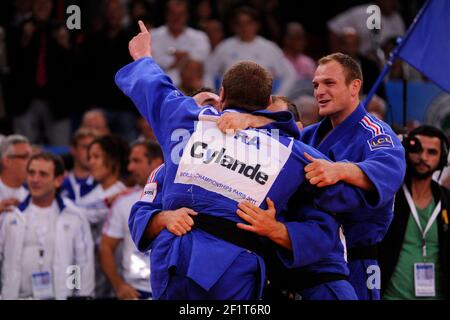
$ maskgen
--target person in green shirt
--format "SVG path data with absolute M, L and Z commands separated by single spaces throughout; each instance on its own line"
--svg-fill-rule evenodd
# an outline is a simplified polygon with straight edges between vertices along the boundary
M 450 191 L 440 185 L 432 179 L 433 173 L 443 169 L 447 164 L 449 145 L 448 140 L 444 133 L 435 127 L 425 125 L 414 129 L 404 141 L 404 145 L 406 150 L 407 172 L 404 185 L 396 195 L 393 221 L 379 249 L 379 255 L 382 283 L 382 298 L 388 300 L 433 299 L 450 299 L 450 274 L 450 233 L 448 229 L 448 216 Z

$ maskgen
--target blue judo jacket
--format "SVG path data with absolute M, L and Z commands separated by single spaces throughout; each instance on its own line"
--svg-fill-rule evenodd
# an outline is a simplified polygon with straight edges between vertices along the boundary
M 282 132 L 276 135 L 270 131 L 255 129 L 239 132 L 234 135 L 223 135 L 209 120 L 221 114 L 211 107 L 199 108 L 192 98 L 184 96 L 172 83 L 170 79 L 159 67 L 152 58 L 142 58 L 122 68 L 116 75 L 116 83 L 123 92 L 132 99 L 139 111 L 152 127 L 163 151 L 165 162 L 159 208 L 152 208 L 152 199 L 145 198 L 133 207 L 129 223 L 133 239 L 140 250 L 147 250 L 151 245 L 152 288 L 155 299 L 159 298 L 167 285 L 170 268 L 183 265 L 187 276 L 207 291 L 212 287 L 239 255 L 247 250 L 196 229 L 181 237 L 176 237 L 164 229 L 150 245 L 142 241 L 142 235 L 151 216 L 156 212 L 187 207 L 200 213 L 224 218 L 237 222 L 243 222 L 236 214 L 238 201 L 245 199 L 262 208 L 266 208 L 265 200 L 268 196 L 278 205 L 277 214 L 285 207 L 290 196 L 301 186 L 306 186 L 303 168 L 308 162 L 302 153 L 307 152 L 317 158 L 325 158 L 322 154 Z M 292 240 L 293 252 L 280 251 L 280 256 L 288 267 L 299 267 L 321 261 L 336 245 L 340 225 L 332 214 L 327 213 L 308 205 L 302 213 L 302 220 L 285 222 Z M 325 200 L 337 209 L 361 206 L 361 199 L 353 189 L 344 184 L 339 184 L 322 193 Z M 261 269 L 260 283 L 263 288 L 265 267 L 262 258 L 258 256 Z M 227 112 L 243 112 L 236 108 Z M 344 196 L 350 194 L 350 200 Z
M 319 123 L 306 127 L 302 133 L 301 141 L 315 148 L 323 153 L 333 161 L 346 161 L 354 163 L 364 172 L 375 186 L 375 191 L 369 192 L 359 191 L 359 195 L 365 199 L 361 207 L 354 210 L 349 210 L 340 216 L 343 223 L 347 244 L 349 248 L 372 245 L 379 243 L 386 233 L 393 216 L 393 207 L 395 194 L 402 185 L 406 168 L 404 148 L 396 135 L 388 125 L 382 121 L 367 113 L 363 106 L 359 105 L 349 117 L 336 127 L 331 130 L 331 122 L 326 118 Z M 332 131 L 323 139 L 330 130 Z M 322 204 L 327 207 L 326 203 Z

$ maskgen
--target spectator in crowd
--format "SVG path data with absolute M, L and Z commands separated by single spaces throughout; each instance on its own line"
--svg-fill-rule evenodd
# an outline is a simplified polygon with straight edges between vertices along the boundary
M 91 175 L 98 184 L 93 190 L 82 197 L 76 204 L 82 208 L 85 215 L 90 223 L 96 251 L 100 242 L 101 230 L 105 219 L 115 198 L 126 189 L 125 185 L 121 182 L 120 178 L 126 169 L 128 157 L 128 143 L 118 136 L 109 135 L 96 138 L 91 144 L 88 149 L 89 167 Z M 96 254 L 96 283 L 95 296 L 99 298 L 112 297 L 112 292 L 110 287 L 100 268 L 98 257 Z
M 356 30 L 352 27 L 345 27 L 338 35 L 338 41 L 339 51 L 346 54 L 350 56 L 359 63 L 361 69 L 364 76 L 364 80 L 362 90 L 362 94 L 368 94 L 370 90 L 376 81 L 380 73 L 380 70 L 377 65 L 374 61 L 367 58 L 359 53 L 360 41 L 360 37 Z M 377 94 L 382 97 L 385 97 L 384 85 L 380 85 L 377 91 Z
M 137 114 L 134 110 L 130 102 L 117 88 L 114 84 L 114 73 L 125 63 L 129 63 L 129 58 L 127 53 L 128 47 L 128 41 L 130 37 L 129 31 L 124 26 L 124 8 L 120 0 L 106 0 L 104 8 L 104 23 L 101 29 L 93 34 L 89 34 L 83 47 L 84 57 L 84 69 L 90 74 L 83 79 L 85 85 L 84 89 L 86 93 L 88 106 L 94 106 L 101 109 L 105 112 L 112 130 L 129 141 L 135 140 L 137 136 L 137 131 L 135 125 Z
M 29 142 L 26 137 L 19 135 L 10 135 L 1 142 L 0 149 L 1 162 L 0 171 L 0 212 L 1 212 L 24 201 L 28 193 L 24 186 L 27 175 L 26 166 L 32 154 L 32 150 Z
M 30 19 L 32 15 L 32 12 L 33 0 L 14 0 L 13 2 L 14 10 L 14 14 L 11 21 L 11 26 L 16 27 L 20 25 L 25 21 Z
M 294 85 L 296 80 L 296 76 L 294 68 L 284 56 L 280 48 L 274 43 L 258 35 L 259 23 L 256 11 L 248 7 L 239 7 L 235 13 L 232 22 L 236 36 L 227 39 L 217 46 L 214 52 L 207 61 L 206 69 L 208 82 L 208 86 L 213 86 L 228 68 L 236 62 L 244 60 L 249 60 L 257 63 L 271 72 L 275 82 L 275 93 L 285 95 L 287 95 Z
M 84 128 L 80 128 L 75 133 L 72 139 L 70 152 L 73 158 L 73 170 L 69 172 L 65 178 L 61 187 L 61 195 L 66 197 L 77 203 L 83 196 L 91 191 L 97 185 L 90 173 L 88 157 L 88 150 L 90 145 L 97 136 L 95 131 Z
M 266 38 L 271 40 L 280 45 L 282 38 L 282 31 L 283 19 L 280 13 L 280 0 L 251 0 L 250 4 L 258 13 L 261 18 L 261 35 Z
M 110 131 L 107 118 L 105 114 L 102 110 L 98 109 L 94 109 L 84 113 L 80 127 L 83 128 L 93 130 L 98 136 L 102 136 L 109 135 Z
M 46 143 L 57 146 L 68 146 L 70 135 L 70 114 L 73 99 L 67 98 L 73 95 L 73 68 L 74 52 L 71 46 L 67 28 L 60 24 L 55 24 L 51 17 L 53 7 L 52 0 L 34 0 L 32 10 L 32 17 L 21 24 L 17 30 L 17 34 L 12 34 L 12 44 L 9 48 L 10 52 L 11 76 L 11 86 L 8 91 L 7 104 L 8 111 L 13 119 L 15 133 L 23 134 L 33 143 L 45 144 Z
M 397 58 L 393 63 L 390 70 L 389 74 L 386 76 L 386 80 L 402 80 L 404 79 L 410 81 L 423 81 L 424 79 L 419 71 L 416 70 L 416 69 L 400 58 Z M 391 37 L 385 41 L 382 45 L 382 49 L 384 54 L 385 60 L 388 60 L 392 51 L 398 46 L 397 37 Z
M 304 127 L 320 122 L 319 108 L 318 104 L 315 98 L 307 95 L 303 95 L 296 99 L 295 103 L 301 115 L 301 121 Z
M 404 23 L 398 11 L 398 0 L 375 0 L 374 4 L 380 7 L 381 15 L 380 19 L 381 24 L 379 29 L 368 29 L 367 24 L 369 16 L 366 9 L 372 4 L 366 4 L 353 7 L 337 15 L 328 22 L 328 27 L 330 34 L 330 49 L 334 52 L 338 51 L 337 39 L 340 31 L 347 27 L 353 27 L 361 37 L 360 54 L 367 56 L 368 54 L 376 52 L 384 41 L 393 36 L 400 36 L 404 34 L 405 30 Z
M 204 67 L 202 62 L 187 58 L 184 58 L 180 64 L 180 78 L 179 89 L 186 95 L 191 95 L 191 94 L 204 86 L 203 79 L 204 81 Z
M 128 170 L 136 181 L 137 185 L 118 198 L 111 207 L 111 212 L 106 221 L 103 229 L 103 233 L 100 246 L 100 259 L 102 268 L 113 288 L 118 299 L 146 299 L 151 298 L 150 277 L 150 266 L 149 253 L 142 253 L 137 250 L 132 240 L 128 226 L 128 219 L 131 208 L 140 198 L 144 191 L 149 191 L 143 188 L 146 186 L 147 179 L 152 171 L 163 164 L 162 152 L 158 144 L 146 141 L 139 141 L 134 143 L 131 149 L 129 160 Z M 121 243 L 123 243 L 122 250 L 121 270 L 116 266 L 115 253 Z
M 266 110 L 273 112 L 286 111 L 290 111 L 293 115 L 297 126 L 300 131 L 303 129 L 303 125 L 301 121 L 300 120 L 300 115 L 297 107 L 294 102 L 293 102 L 288 98 L 286 96 L 272 95 L 272 102 Z
M 147 122 L 141 115 L 137 120 L 136 125 L 140 134 L 137 140 L 149 140 L 153 142 L 156 142 L 156 138 L 152 129 Z
M 4 97 L 4 81 L 5 77 L 9 71 L 7 60 L 6 42 L 5 37 L 6 39 L 4 27 L 0 26 L 0 125 L 3 124 L 6 117 L 6 113 Z M 2 132 L 4 132 L 3 129 Z
M 222 24 L 220 20 L 214 19 L 209 19 L 202 24 L 202 29 L 206 34 L 208 37 L 211 48 L 212 53 L 218 45 L 222 42 L 225 36 Z
M 285 35 L 283 41 L 283 51 L 286 57 L 291 63 L 294 67 L 296 71 L 298 79 L 303 80 L 312 80 L 316 67 L 316 65 L 312 58 L 304 54 L 305 49 L 306 45 L 306 37 L 305 32 L 303 27 L 300 23 L 292 22 L 287 25 Z
M 48 153 L 42 153 L 32 156 L 27 166 L 27 181 L 30 191 L 30 195 L 22 205 L 11 213 L 7 213 L 0 228 L 0 257 L 2 257 L 2 287 L 1 294 L 3 299 L 33 298 L 38 299 L 65 299 L 72 296 L 85 297 L 92 297 L 94 288 L 94 260 L 93 243 L 89 225 L 82 213 L 71 202 L 67 202 L 58 196 L 57 191 L 63 181 L 64 167 L 62 160 L 58 157 Z M 67 269 L 75 264 L 80 272 L 79 283 L 74 290 L 67 286 Z
M 128 28 L 130 34 L 134 34 L 139 31 L 136 26 L 139 20 L 142 20 L 146 24 L 150 26 L 153 22 L 153 17 L 154 13 L 150 2 L 146 0 L 130 0 L 127 5 L 128 9 L 129 17 Z
M 198 0 L 193 6 L 193 14 L 192 25 L 198 29 L 203 30 L 205 29 L 205 24 L 212 19 L 216 18 L 217 14 L 216 15 L 215 1 L 207 0 Z
M 384 121 L 386 120 L 386 116 L 387 110 L 386 103 L 383 99 L 376 95 L 374 95 L 371 100 L 366 107 L 367 112 L 373 115 L 380 120 Z
M 381 271 L 383 298 L 388 300 L 407 299 L 450 299 L 450 235 L 448 217 L 450 194 L 449 190 L 432 180 L 432 176 L 435 171 L 440 170 L 446 166 L 449 147 L 449 143 L 445 134 L 437 128 L 427 125 L 423 125 L 411 131 L 404 141 L 406 151 L 407 173 L 403 187 L 396 195 L 393 221 L 379 249 L 379 258 Z
M 204 32 L 190 28 L 187 24 L 189 17 L 189 11 L 188 2 L 184 0 L 170 0 L 167 4 L 167 9 L 166 14 L 167 24 L 152 30 L 152 40 L 154 44 L 154 50 L 153 57 L 158 63 L 168 74 L 174 83 L 179 83 L 180 79 L 179 69 L 183 58 L 189 58 L 198 61 L 205 61 L 210 52 L 210 47 L 208 38 Z

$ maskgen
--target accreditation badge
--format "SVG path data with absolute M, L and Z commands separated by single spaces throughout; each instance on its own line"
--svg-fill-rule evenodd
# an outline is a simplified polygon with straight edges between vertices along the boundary
M 436 295 L 435 288 L 435 268 L 434 263 L 414 263 L 414 273 L 415 295 L 418 297 L 433 297 Z
M 37 300 L 43 300 L 54 299 L 54 294 L 53 290 L 52 277 L 50 272 L 46 271 L 42 272 L 37 272 L 32 274 L 32 284 L 33 298 Z

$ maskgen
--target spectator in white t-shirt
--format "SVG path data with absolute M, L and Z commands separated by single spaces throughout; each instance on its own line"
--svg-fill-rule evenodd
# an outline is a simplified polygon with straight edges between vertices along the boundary
M 163 68 L 170 77 L 174 83 L 179 83 L 179 66 L 182 59 L 187 57 L 199 61 L 205 61 L 210 52 L 210 46 L 208 38 L 204 32 L 190 28 L 187 24 L 189 18 L 188 9 L 188 3 L 183 0 L 171 0 L 167 3 L 166 16 L 167 24 L 152 30 L 152 36 L 153 50 L 152 54 L 157 63 Z
M 24 200 L 28 194 L 28 192 L 23 185 L 25 183 L 27 174 L 26 169 L 27 163 L 31 156 L 32 150 L 29 142 L 26 137 L 19 135 L 10 135 L 1 142 L 0 149 L 1 162 L 0 169 L 0 212 L 8 209 L 12 206 L 17 205 Z
M 114 289 L 118 299 L 144 299 L 151 298 L 150 277 L 150 268 L 149 251 L 145 254 L 138 251 L 133 243 L 128 226 L 128 220 L 131 208 L 140 198 L 148 177 L 152 171 L 163 163 L 163 159 L 162 152 L 158 144 L 146 141 L 137 141 L 132 145 L 129 161 L 128 169 L 137 183 L 135 187 L 131 189 L 125 194 L 121 195 L 114 203 L 104 226 L 100 247 L 100 260 L 103 271 Z M 122 272 L 119 272 L 115 260 L 115 252 L 121 242 L 122 244 Z
M 405 30 L 404 23 L 398 11 L 398 0 L 375 0 L 374 4 L 380 7 L 381 15 L 381 27 L 379 30 L 375 29 L 369 29 L 367 22 L 372 13 L 366 11 L 371 4 L 366 4 L 353 7 L 341 13 L 327 22 L 330 33 L 330 41 L 331 51 L 337 51 L 338 35 L 345 27 L 353 27 L 361 37 L 360 54 L 366 55 L 379 49 L 382 43 L 394 36 L 400 36 L 404 34 Z
M 216 84 L 226 70 L 238 61 L 249 60 L 257 63 L 271 72 L 274 79 L 274 92 L 283 95 L 288 95 L 295 84 L 296 80 L 296 73 L 292 65 L 285 57 L 281 49 L 274 43 L 258 35 L 259 27 L 260 26 L 256 11 L 249 7 L 239 7 L 233 15 L 232 24 L 236 35 L 225 40 L 217 46 L 213 53 L 208 60 L 206 66 L 208 86 L 217 88 Z

